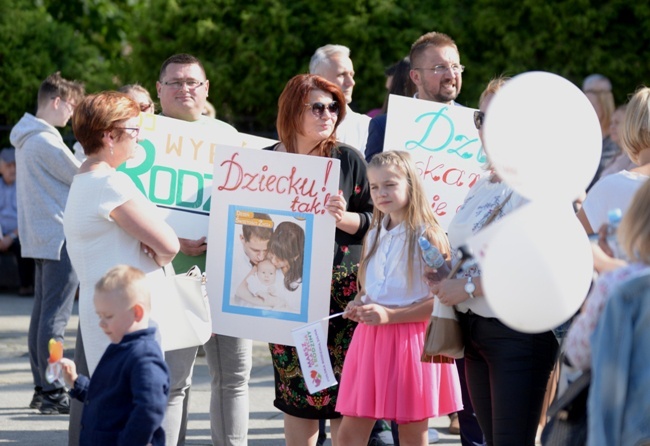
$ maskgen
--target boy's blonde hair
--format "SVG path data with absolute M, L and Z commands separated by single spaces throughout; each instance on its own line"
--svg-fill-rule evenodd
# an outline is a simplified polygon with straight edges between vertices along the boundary
M 423 229 L 425 237 L 448 259 L 450 251 L 450 247 L 446 235 L 436 219 L 426 195 L 424 187 L 409 153 L 402 151 L 387 151 L 375 155 L 369 164 L 367 169 L 395 166 L 406 178 L 408 186 L 408 198 L 407 211 L 403 223 L 405 227 L 408 241 L 407 246 L 408 270 L 407 284 L 410 289 L 414 280 L 419 279 L 414 276 L 413 264 L 415 256 L 420 256 L 418 240 Z M 359 285 L 361 289 L 365 282 L 365 275 L 369 259 L 375 254 L 378 244 L 381 223 L 385 214 L 375 207 L 370 225 L 370 229 L 376 228 L 372 241 L 367 234 L 364 241 L 363 254 L 359 268 Z
M 150 311 L 151 303 L 149 286 L 144 272 L 131 266 L 125 265 L 117 265 L 109 270 L 95 285 L 95 294 L 102 293 L 121 297 L 130 307 L 137 303 L 141 304 L 146 311 Z
M 646 181 L 635 194 L 629 206 L 622 219 L 618 229 L 618 237 L 620 245 L 626 254 L 630 262 L 639 262 L 650 264 L 650 181 Z

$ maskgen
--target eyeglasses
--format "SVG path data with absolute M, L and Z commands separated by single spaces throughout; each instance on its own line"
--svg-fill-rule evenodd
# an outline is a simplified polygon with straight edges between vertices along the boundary
M 206 81 L 201 81 L 190 79 L 191 80 L 186 80 L 166 81 L 162 82 L 162 84 L 176 90 L 182 89 L 185 84 L 188 88 L 192 90 L 204 85 Z
M 479 129 L 481 128 L 485 121 L 485 116 L 484 112 L 478 110 L 474 112 L 474 123 L 476 128 Z
M 140 128 L 117 127 L 116 127 L 116 129 L 118 129 L 125 130 L 125 134 L 126 133 L 132 138 L 136 138 L 138 137 L 140 132 Z
M 333 101 L 328 104 L 325 104 L 321 102 L 316 102 L 312 104 L 306 103 L 304 107 L 311 107 L 311 111 L 313 115 L 317 118 L 322 118 L 323 115 L 326 109 L 333 116 L 339 116 L 340 107 L 337 101 Z
M 465 66 L 458 64 L 453 64 L 449 66 L 440 64 L 442 65 L 437 65 L 431 68 L 413 68 L 416 70 L 429 70 L 434 72 L 434 74 L 441 74 L 445 73 L 450 70 L 454 74 L 459 74 L 464 72 Z

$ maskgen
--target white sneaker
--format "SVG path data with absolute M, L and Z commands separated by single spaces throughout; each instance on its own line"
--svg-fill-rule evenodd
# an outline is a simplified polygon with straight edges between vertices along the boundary
M 433 428 L 429 428 L 428 431 L 428 443 L 430 444 L 437 443 L 439 440 L 439 434 L 437 430 Z
M 391 430 L 384 430 L 377 435 L 382 442 L 387 445 L 394 445 L 394 442 Z

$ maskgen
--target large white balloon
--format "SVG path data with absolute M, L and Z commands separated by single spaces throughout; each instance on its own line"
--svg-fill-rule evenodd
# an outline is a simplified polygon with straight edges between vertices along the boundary
M 502 322 L 512 328 L 522 332 L 537 333 L 553 329 L 567 320 L 577 312 L 588 292 L 592 276 L 593 260 L 589 241 L 573 212 L 570 205 L 560 206 L 546 206 L 532 202 L 486 229 L 490 232 L 489 241 L 483 247 L 479 260 L 481 268 L 483 290 L 488 304 Z
M 499 90 L 489 104 L 483 131 L 485 146 L 488 156 L 501 178 L 522 195 L 530 199 L 567 202 L 575 199 L 586 189 L 597 169 L 602 148 L 602 139 L 599 121 L 593 107 L 582 91 L 569 81 L 557 75 L 545 72 L 529 72 L 514 77 Z

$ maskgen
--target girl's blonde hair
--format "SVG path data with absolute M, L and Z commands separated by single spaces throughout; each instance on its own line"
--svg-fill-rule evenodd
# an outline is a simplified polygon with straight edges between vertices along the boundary
M 368 169 L 389 167 L 394 166 L 406 178 L 408 186 L 408 198 L 407 211 L 403 223 L 406 229 L 407 239 L 408 276 L 407 281 L 409 289 L 419 277 L 415 277 L 413 266 L 415 256 L 420 256 L 418 240 L 423 229 L 425 237 L 448 259 L 450 254 L 450 246 L 445 233 L 436 218 L 429 203 L 421 180 L 409 153 L 402 151 L 389 151 L 380 153 L 374 156 L 368 165 Z M 359 289 L 363 288 L 365 281 L 365 276 L 369 260 L 376 252 L 378 244 L 381 222 L 386 215 L 375 206 L 369 229 L 375 229 L 373 238 L 365 237 L 362 257 L 359 268 Z
M 635 194 L 629 207 L 625 213 L 618 228 L 618 237 L 620 245 L 631 262 L 639 262 L 650 264 L 650 181 L 646 181 Z

